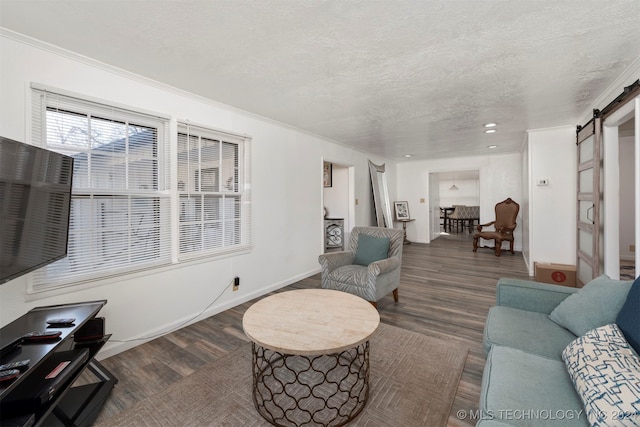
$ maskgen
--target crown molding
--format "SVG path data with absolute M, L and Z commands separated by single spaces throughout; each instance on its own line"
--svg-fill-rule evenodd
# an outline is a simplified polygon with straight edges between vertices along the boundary
M 114 66 L 43 41 L 9 29 L 0 26 L 0 36 L 47 52 L 52 53 L 119 76 L 128 79 L 192 100 L 217 108 L 223 109 L 244 116 L 266 122 L 335 144 L 345 149 L 365 155 L 370 156 L 373 154 L 355 148 L 341 142 L 285 123 L 225 104 L 185 90 L 180 89 L 175 87 Z
M 593 116 L 593 109 L 601 109 L 608 105 L 613 100 L 622 93 L 625 87 L 631 84 L 640 77 L 640 57 L 638 57 L 627 67 L 621 75 L 610 84 L 604 92 L 597 97 L 588 110 L 584 112 L 579 123 L 581 125 L 589 121 Z

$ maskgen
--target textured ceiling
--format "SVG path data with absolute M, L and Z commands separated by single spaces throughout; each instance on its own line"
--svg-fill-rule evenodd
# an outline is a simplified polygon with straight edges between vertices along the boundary
M 486 154 L 489 143 L 499 145 L 491 153 L 518 151 L 527 129 L 577 124 L 598 97 L 640 56 L 640 1 L 636 0 L 500 0 L 399 1 L 383 0 L 319 1 L 109 0 L 0 0 L 0 26 L 175 87 L 272 119 L 390 159 L 399 159 L 408 152 L 417 159 Z M 491 121 L 499 123 L 495 134 L 484 134 L 482 124 Z

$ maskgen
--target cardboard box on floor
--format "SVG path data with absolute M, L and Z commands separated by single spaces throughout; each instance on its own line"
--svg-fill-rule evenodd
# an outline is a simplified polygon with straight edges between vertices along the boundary
M 535 269 L 535 280 L 539 282 L 560 285 L 572 287 L 576 287 L 576 266 L 571 265 L 536 262 L 534 263 Z

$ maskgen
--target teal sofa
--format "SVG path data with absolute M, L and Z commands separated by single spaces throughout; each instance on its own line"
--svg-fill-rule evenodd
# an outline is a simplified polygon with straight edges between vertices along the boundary
M 563 350 L 579 336 L 595 328 L 614 322 L 626 299 L 633 282 L 621 282 L 602 276 L 581 289 L 515 279 L 499 279 L 496 290 L 496 305 L 489 310 L 485 326 L 483 344 L 487 358 L 482 380 L 479 413 L 477 427 L 532 426 L 590 426 L 583 403 L 576 390 L 562 358 Z M 566 299 L 578 293 L 582 293 L 570 300 Z M 562 309 L 558 308 L 564 302 Z

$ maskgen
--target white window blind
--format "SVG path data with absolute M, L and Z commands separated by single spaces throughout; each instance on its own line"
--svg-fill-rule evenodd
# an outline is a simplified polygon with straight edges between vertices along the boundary
M 168 119 L 51 92 L 37 88 L 32 88 L 32 140 L 34 144 L 74 157 L 74 168 L 68 256 L 37 271 L 33 278 L 32 290 L 37 291 L 71 285 L 86 281 L 117 275 L 171 263 L 170 195 L 168 191 L 169 173 L 169 124 Z
M 248 138 L 184 123 L 178 123 L 178 168 L 177 185 L 179 197 L 179 256 L 181 260 L 213 254 L 246 250 L 251 244 L 250 234 L 251 210 L 249 159 L 250 142 Z

